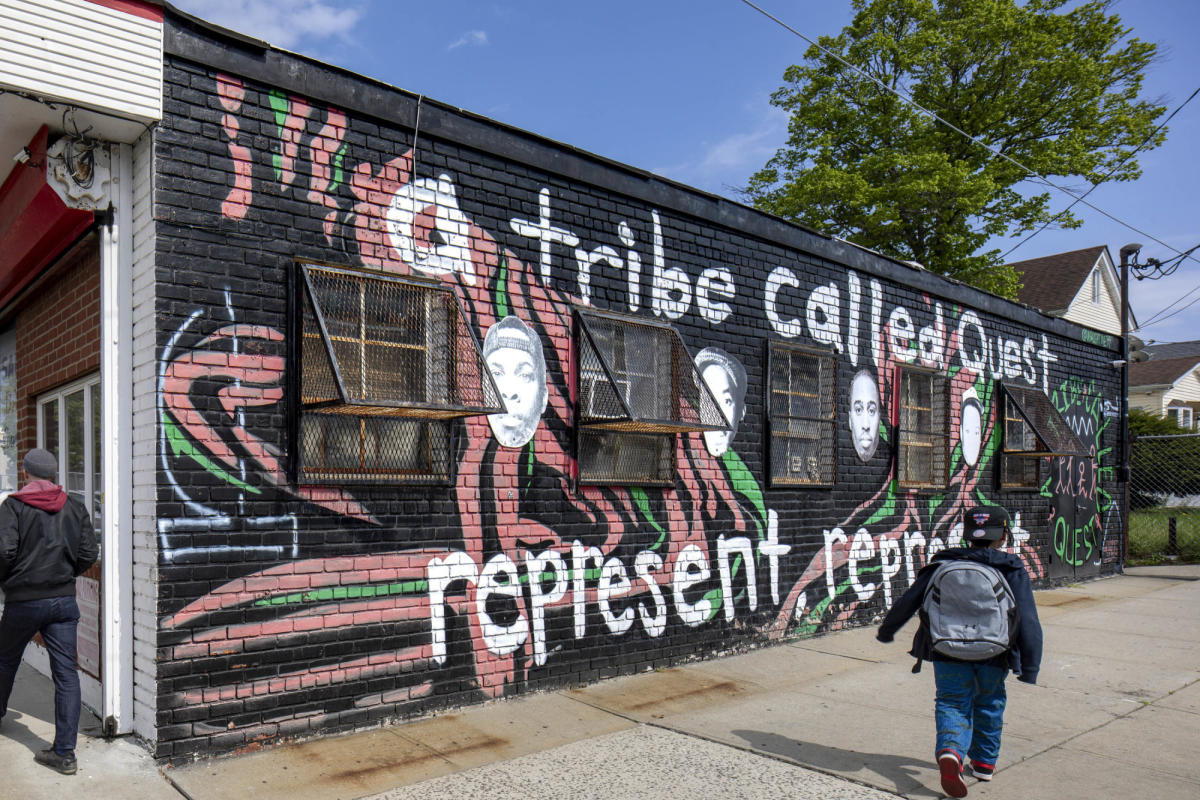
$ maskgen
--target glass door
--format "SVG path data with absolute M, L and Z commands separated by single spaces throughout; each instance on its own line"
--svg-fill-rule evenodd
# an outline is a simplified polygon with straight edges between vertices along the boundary
M 98 539 L 103 528 L 102 438 L 101 417 L 100 375 L 96 374 L 37 397 L 37 444 L 57 457 L 59 465 L 59 482 L 69 495 L 84 504 L 90 514 Z M 101 569 L 98 561 L 78 579 L 76 585 L 81 617 L 78 629 L 78 663 L 80 670 L 92 679 L 83 676 L 85 702 L 93 706 L 92 697 L 98 692 L 101 673 Z

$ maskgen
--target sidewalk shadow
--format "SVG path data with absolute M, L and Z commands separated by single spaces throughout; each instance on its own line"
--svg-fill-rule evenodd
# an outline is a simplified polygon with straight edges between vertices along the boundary
M 909 757 L 850 750 L 798 740 L 775 733 L 752 730 L 732 730 L 733 734 L 746 741 L 748 745 L 756 750 L 780 756 L 804 766 L 830 774 L 852 777 L 856 780 L 866 782 L 857 773 L 870 772 L 892 783 L 891 787 L 881 785 L 882 782 L 870 782 L 876 787 L 910 797 L 944 797 L 943 793 L 929 787 L 921 778 L 937 780 L 937 767 L 932 761 L 916 760 Z

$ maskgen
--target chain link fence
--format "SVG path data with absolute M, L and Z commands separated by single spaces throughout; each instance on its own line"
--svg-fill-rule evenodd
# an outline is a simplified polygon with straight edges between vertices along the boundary
M 1170 560 L 1200 562 L 1200 434 L 1138 436 L 1131 444 L 1130 459 L 1130 499 L 1128 560 L 1131 565 L 1159 563 Z

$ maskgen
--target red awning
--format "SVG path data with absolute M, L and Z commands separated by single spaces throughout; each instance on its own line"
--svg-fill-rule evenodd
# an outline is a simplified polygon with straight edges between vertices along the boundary
M 27 163 L 18 163 L 0 189 L 0 311 L 4 308 L 94 222 L 94 212 L 68 207 L 46 180 L 46 152 L 48 140 L 48 127 L 43 125 L 27 146 L 29 157 Z

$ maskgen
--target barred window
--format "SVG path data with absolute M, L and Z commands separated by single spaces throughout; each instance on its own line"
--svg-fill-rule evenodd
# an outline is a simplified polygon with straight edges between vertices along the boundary
M 911 367 L 899 368 L 899 417 L 897 449 L 897 481 L 899 486 L 907 488 L 944 488 L 948 483 L 948 383 L 945 376 Z
M 835 408 L 836 362 L 831 355 L 773 342 L 769 344 L 768 448 L 769 479 L 772 486 L 829 486 L 835 481 Z
M 1033 489 L 1040 487 L 1042 478 L 1042 459 L 1052 456 L 1092 457 L 1090 449 L 1084 446 L 1068 423 L 1043 393 L 1035 389 L 1002 382 L 1003 395 L 1005 399 L 1005 420 L 1000 479 L 1002 488 Z
M 702 381 L 678 332 L 669 325 L 641 318 L 587 309 L 577 309 L 578 397 L 577 415 L 580 482 L 589 484 L 668 485 L 674 480 L 674 437 L 677 432 L 725 430 L 728 424 L 710 390 Z
M 1042 457 L 1030 454 L 1039 451 L 1037 437 L 1032 427 L 1021 415 L 1016 405 L 1011 398 L 1005 395 L 1005 414 L 1001 468 L 1001 487 L 1011 489 L 1035 489 L 1040 487 L 1042 471 Z
M 480 346 L 451 290 L 438 284 L 340 268 L 301 263 L 300 409 L 297 475 L 298 482 L 378 483 L 447 482 L 451 471 L 450 419 L 471 415 L 503 411 L 496 386 L 484 364 Z

